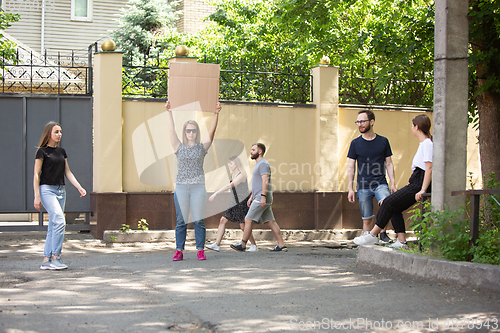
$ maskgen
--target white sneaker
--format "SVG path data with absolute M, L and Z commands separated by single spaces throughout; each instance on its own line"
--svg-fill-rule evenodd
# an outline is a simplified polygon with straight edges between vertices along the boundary
M 389 245 L 389 247 L 397 249 L 408 249 L 408 247 L 407 243 L 402 243 L 404 242 L 399 241 L 399 239 L 393 243 Z
M 368 233 L 368 234 L 354 238 L 353 242 L 357 245 L 374 245 L 378 243 L 378 237 L 373 235 L 370 233 Z
M 220 250 L 220 246 L 217 245 L 215 241 L 213 244 L 207 245 L 206 246 L 207 249 L 213 250 L 219 252 Z
M 248 252 L 256 252 L 258 251 L 258 247 L 256 245 L 252 245 L 245 251 Z

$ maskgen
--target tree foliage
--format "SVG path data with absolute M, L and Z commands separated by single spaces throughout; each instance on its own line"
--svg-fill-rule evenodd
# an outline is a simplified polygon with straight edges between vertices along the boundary
M 153 53 L 161 51 L 169 45 L 163 42 L 163 36 L 171 34 L 175 21 L 178 17 L 179 13 L 174 9 L 179 1 L 153 0 L 129 0 L 129 8 L 122 10 L 122 16 L 120 19 L 119 29 L 113 32 L 112 37 L 124 53 L 124 64 L 141 63 L 145 63 Z
M 470 120 L 478 125 L 480 134 L 479 138 L 481 161 L 481 167 L 483 175 L 487 175 L 493 172 L 499 174 L 500 166 L 500 156 L 497 151 L 500 144 L 500 91 L 500 65 L 498 61 L 498 56 L 500 49 L 500 3 L 495 0 L 469 0 L 469 39 L 470 43 L 469 62 L 469 110 Z
M 4 62 L 16 62 L 16 55 L 15 44 L 11 41 L 4 39 L 2 34 L 0 32 L 0 51 L 2 54 Z M 11 26 L 11 24 L 20 20 L 20 15 L 12 13 L 6 13 L 2 10 L 0 10 L 0 30 L 5 30 Z
M 283 28 L 292 33 L 293 38 L 306 49 L 310 58 L 317 62 L 324 53 L 332 59 L 333 64 L 341 66 L 341 77 L 359 77 L 365 80 L 351 87 L 344 87 L 343 93 L 362 101 L 364 96 L 374 96 L 371 100 L 365 99 L 366 103 L 383 103 L 400 104 L 405 100 L 412 104 L 432 106 L 432 98 L 434 11 L 433 2 L 428 0 L 396 1 L 382 0 L 310 0 L 302 1 L 296 0 L 284 1 L 280 1 L 274 20 L 280 22 Z

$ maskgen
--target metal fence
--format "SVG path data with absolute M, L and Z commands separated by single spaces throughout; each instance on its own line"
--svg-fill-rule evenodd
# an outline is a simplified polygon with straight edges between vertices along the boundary
M 312 101 L 312 78 L 308 69 L 290 66 L 284 66 L 278 63 L 267 63 L 259 64 L 241 60 L 235 61 L 231 58 L 225 59 L 209 59 L 205 56 L 202 60 L 203 63 L 218 63 L 221 67 L 220 76 L 219 99 L 224 100 L 270 102 L 279 103 L 307 103 Z M 124 61 L 122 83 L 123 96 L 134 97 L 168 98 L 168 66 L 161 66 L 161 62 L 158 57 L 151 65 L 130 65 L 130 61 Z
M 369 77 L 357 75 L 352 68 L 341 66 L 339 70 L 339 97 L 340 103 L 350 103 L 366 105 L 408 105 L 432 107 L 433 103 L 433 82 L 422 80 L 408 80 L 398 79 L 393 77 L 374 74 Z
M 18 47 L 13 58 L 4 53 L 2 54 L 1 65 L 1 76 L 2 82 L 1 93 L 32 93 L 66 95 L 92 95 L 92 50 L 91 46 L 87 51 L 73 51 L 69 53 L 40 54 Z

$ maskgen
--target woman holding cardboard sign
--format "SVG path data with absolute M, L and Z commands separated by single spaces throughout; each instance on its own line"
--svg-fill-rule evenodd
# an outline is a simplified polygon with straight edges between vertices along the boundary
M 204 252 L 206 233 L 204 222 L 205 207 L 207 196 L 205 185 L 205 176 L 203 168 L 204 159 L 213 141 L 218 121 L 218 115 L 221 109 L 220 103 L 217 101 L 216 110 L 207 137 L 201 142 L 199 125 L 195 120 L 189 120 L 184 124 L 182 132 L 182 143 L 179 139 L 175 129 L 175 125 L 168 100 L 165 106 L 168 114 L 168 124 L 171 144 L 177 157 L 177 165 L 178 171 L 176 179 L 176 186 L 174 194 L 174 200 L 176 212 L 176 252 L 172 261 L 178 261 L 183 260 L 183 252 L 185 244 L 187 229 L 187 224 L 189 217 L 190 209 L 194 224 L 197 253 L 198 260 L 207 260 Z

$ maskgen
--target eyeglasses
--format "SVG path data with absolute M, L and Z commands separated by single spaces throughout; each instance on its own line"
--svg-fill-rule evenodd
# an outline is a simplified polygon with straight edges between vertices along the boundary
M 368 120 L 362 120 L 358 121 L 355 121 L 355 124 L 358 125 L 365 124 L 363 123 L 370 121 Z
M 195 133 L 196 134 L 197 133 L 197 129 L 186 129 L 186 133 Z

